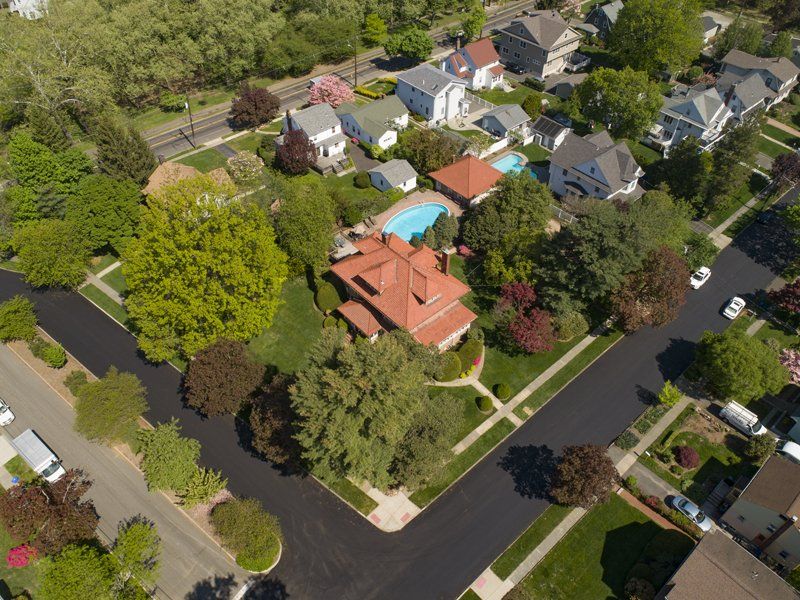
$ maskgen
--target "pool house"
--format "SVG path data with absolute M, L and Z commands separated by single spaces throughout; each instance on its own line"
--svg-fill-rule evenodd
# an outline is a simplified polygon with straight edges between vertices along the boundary
M 462 204 L 472 206 L 478 204 L 494 187 L 499 179 L 503 176 L 503 172 L 486 162 L 468 154 L 454 163 L 434 172 L 428 174 L 434 182 L 436 190 Z

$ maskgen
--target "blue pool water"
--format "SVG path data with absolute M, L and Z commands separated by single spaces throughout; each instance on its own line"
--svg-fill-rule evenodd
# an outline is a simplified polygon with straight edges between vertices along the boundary
M 524 170 L 526 161 L 527 160 L 515 154 L 510 154 L 492 163 L 492 166 L 504 173 L 511 171 L 520 172 Z M 536 179 L 536 174 L 528 168 L 529 174 Z
M 412 237 L 417 236 L 421 238 L 426 228 L 433 225 L 437 217 L 442 213 L 450 214 L 447 207 L 438 203 L 426 203 L 421 205 L 413 206 L 402 211 L 390 219 L 382 231 L 386 234 L 394 233 L 406 241 L 410 241 Z

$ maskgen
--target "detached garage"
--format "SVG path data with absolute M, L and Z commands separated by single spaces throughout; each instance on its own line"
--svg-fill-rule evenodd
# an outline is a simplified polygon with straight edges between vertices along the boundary
M 387 191 L 394 188 L 398 188 L 405 192 L 409 192 L 417 186 L 417 173 L 408 161 L 400 159 L 392 159 L 371 169 L 368 172 L 372 185 L 380 191 Z

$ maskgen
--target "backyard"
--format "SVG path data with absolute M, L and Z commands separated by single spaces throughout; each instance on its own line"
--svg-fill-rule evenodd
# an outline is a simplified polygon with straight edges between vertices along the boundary
M 4 559 L 0 564 L 0 593 L 2 597 L 25 598 L 36 597 L 39 585 L 39 566 L 37 562 L 25 567 L 9 568 Z M 13 540 L 4 527 L 0 525 L 0 552 L 4 557 L 11 548 L 20 544 Z
M 692 542 L 682 534 L 669 530 L 664 530 L 642 513 L 614 494 L 607 502 L 591 509 L 520 584 L 529 598 L 568 599 L 572 600 L 625 597 L 624 586 L 630 571 L 637 563 L 660 565 L 661 569 L 650 569 L 653 587 L 658 591 L 672 571 L 692 548 Z

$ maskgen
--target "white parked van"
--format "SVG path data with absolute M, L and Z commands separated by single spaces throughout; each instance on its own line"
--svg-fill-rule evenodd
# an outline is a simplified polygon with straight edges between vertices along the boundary
M 54 483 L 66 474 L 65 470 L 56 454 L 41 440 L 33 430 L 28 429 L 11 441 L 14 448 L 30 467 L 34 471 L 50 483 Z
M 734 427 L 749 436 L 762 435 L 767 433 L 766 428 L 759 422 L 756 414 L 736 402 L 732 401 L 720 411 L 720 417 L 729 423 Z

